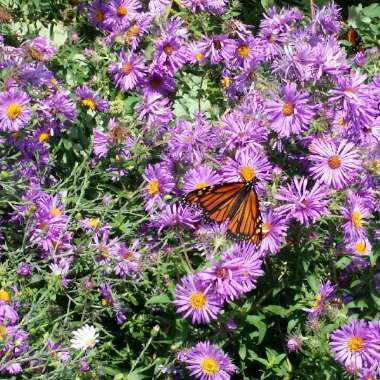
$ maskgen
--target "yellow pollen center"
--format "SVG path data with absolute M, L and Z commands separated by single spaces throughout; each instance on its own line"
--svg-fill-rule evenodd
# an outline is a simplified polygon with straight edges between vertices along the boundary
M 282 111 L 283 115 L 285 116 L 289 116 L 293 115 L 294 111 L 294 105 L 290 102 L 286 102 L 283 104 Z
M 139 30 L 137 25 L 136 24 L 132 25 L 129 29 L 129 31 L 132 36 L 136 36 L 138 34 Z
M 336 155 L 330 156 L 328 160 L 328 166 L 332 169 L 337 169 L 342 166 L 341 165 L 342 162 L 339 156 Z
M 362 226 L 362 224 L 360 212 L 359 210 L 355 209 L 352 213 L 351 220 L 353 225 L 357 228 L 363 227 Z
M 225 76 L 225 78 L 224 76 L 221 80 L 221 83 L 223 88 L 228 88 L 230 86 L 231 80 L 230 78 Z
M 95 12 L 94 11 L 96 21 L 100 23 L 101 22 L 104 20 L 104 12 L 102 10 L 98 9 L 96 9 Z
M 240 45 L 237 49 L 237 53 L 239 57 L 244 58 L 246 58 L 249 54 L 250 50 L 248 46 L 246 45 Z
M 0 325 L 0 341 L 4 339 L 8 334 L 7 328 L 3 325 Z
M 360 241 L 354 244 L 354 249 L 356 253 L 361 254 L 365 253 L 366 251 L 366 246 L 364 242 Z
M 314 301 L 312 305 L 313 308 L 317 308 L 320 301 L 321 301 L 321 297 L 322 298 L 320 293 L 319 293 L 314 297 Z
M 126 7 L 124 6 L 119 6 L 117 9 L 117 14 L 119 17 L 123 17 L 127 15 L 128 11 Z
M 269 233 L 271 231 L 272 225 L 269 223 L 263 223 L 262 226 L 262 232 L 264 235 Z
M 197 61 L 201 61 L 203 57 L 202 53 L 201 52 L 197 52 L 195 55 L 195 57 Z
M 363 344 L 364 342 L 362 338 L 357 336 L 354 336 L 348 340 L 347 345 L 348 349 L 352 352 L 356 352 L 360 351 L 363 347 Z
M 195 187 L 197 188 L 195 189 L 202 189 L 208 186 L 206 183 L 202 182 L 198 183 L 197 183 Z
M 100 222 L 99 223 L 99 219 L 95 218 L 90 218 L 88 222 L 91 227 L 95 229 L 96 228 L 97 228 Z
M 86 98 L 82 99 L 82 104 L 88 108 L 92 110 L 95 110 L 96 106 L 95 102 L 91 99 L 89 98 Z
M 9 293 L 5 290 L 4 289 L 0 289 L 0 301 L 2 301 L 4 303 L 8 303 L 10 298 Z
M 254 169 L 248 166 L 243 166 L 240 170 L 240 175 L 244 180 L 248 182 L 252 180 L 256 177 L 256 174 Z
M 153 196 L 159 193 L 159 181 L 156 179 L 152 179 L 148 184 L 148 185 L 147 189 L 149 194 Z
M 52 207 L 49 213 L 52 216 L 58 217 L 61 216 L 62 213 L 58 208 Z
M 197 292 L 192 293 L 189 300 L 190 304 L 193 309 L 201 309 L 205 306 L 206 302 L 206 298 L 204 294 L 200 292 L 196 291 Z
M 338 118 L 338 121 L 337 121 L 340 126 L 345 126 L 345 120 L 343 116 L 342 116 Z
M 211 375 L 215 375 L 218 371 L 219 367 L 217 361 L 210 357 L 205 357 L 207 358 L 203 359 L 200 365 L 203 372 L 205 374 L 210 376 Z
M 6 108 L 6 112 L 7 116 L 10 120 L 14 120 L 19 117 L 22 112 L 22 108 L 20 104 L 16 103 L 12 103 Z
M 38 141 L 41 143 L 47 142 L 49 137 L 49 136 L 46 132 L 42 132 L 39 134 Z
M 96 343 L 95 338 L 93 337 L 89 337 L 91 338 L 87 338 L 85 341 L 86 346 L 90 348 L 94 347 Z

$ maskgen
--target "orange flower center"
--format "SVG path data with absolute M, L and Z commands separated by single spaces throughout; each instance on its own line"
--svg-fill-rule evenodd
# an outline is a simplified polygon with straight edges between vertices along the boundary
M 359 241 L 354 244 L 354 249 L 356 253 L 360 254 L 364 254 L 366 251 L 366 246 L 364 242 L 363 241 Z
M 247 182 L 252 181 L 256 176 L 255 170 L 251 167 L 247 166 L 243 166 L 240 170 L 240 176 Z
M 41 143 L 47 142 L 49 138 L 49 136 L 46 132 L 42 132 L 39 134 L 38 141 Z
M 286 102 L 283 104 L 282 111 L 283 115 L 285 116 L 289 116 L 293 115 L 294 111 L 294 105 L 290 102 Z
M 98 9 L 96 9 L 95 12 L 94 11 L 96 21 L 100 23 L 101 22 L 104 20 L 104 12 L 102 10 Z
M 337 169 L 342 166 L 341 165 L 342 162 L 339 156 L 335 155 L 329 157 L 328 162 L 328 166 L 332 169 Z
M 62 213 L 58 208 L 52 207 L 49 213 L 52 216 L 58 217 L 62 215 Z
M 127 15 L 128 11 L 126 7 L 121 5 L 117 8 L 117 14 L 119 17 L 123 17 Z
M 269 223 L 263 223 L 262 226 L 262 232 L 265 236 L 267 234 L 271 231 L 272 225 Z
M 164 54 L 171 55 L 173 52 L 173 47 L 170 45 L 168 44 L 164 46 L 163 51 L 166 53 Z
M 0 301 L 2 301 L 4 303 L 8 303 L 10 298 L 9 293 L 5 290 L 4 289 L 0 289 Z
M 121 69 L 122 73 L 127 75 L 131 73 L 132 69 L 132 65 L 128 63 L 125 63 L 123 64 Z

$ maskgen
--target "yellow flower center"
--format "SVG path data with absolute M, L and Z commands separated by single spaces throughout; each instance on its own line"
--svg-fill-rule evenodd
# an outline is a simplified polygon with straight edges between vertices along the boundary
M 136 24 L 132 25 L 129 29 L 129 32 L 132 36 L 136 36 L 138 34 L 139 30 L 138 26 Z
M 100 222 L 99 219 L 95 218 L 90 218 L 88 222 L 92 229 L 93 227 L 94 229 L 98 227 Z
M 2 301 L 4 303 L 8 303 L 10 298 L 9 293 L 5 290 L 4 289 L 0 289 L 0 301 Z
M 42 132 L 39 134 L 38 141 L 41 143 L 47 142 L 49 138 L 49 136 L 46 132 Z
M 7 328 L 3 325 L 0 325 L 0 341 L 4 340 L 8 334 Z
M 348 340 L 347 345 L 348 349 L 352 352 L 356 352 L 360 351 L 363 347 L 363 344 L 364 342 L 362 338 L 357 336 L 354 336 Z
M 205 357 L 207 358 L 203 359 L 200 365 L 203 372 L 205 374 L 211 376 L 209 375 L 214 375 L 218 372 L 219 368 L 218 364 L 215 359 L 214 359 L 210 357 Z
M 244 180 L 248 182 L 254 179 L 256 176 L 255 170 L 251 167 L 247 166 L 242 166 L 240 170 L 240 175 Z
M 240 45 L 237 49 L 237 53 L 239 57 L 244 58 L 246 58 L 249 54 L 250 50 L 248 46 L 246 45 Z
M 102 299 L 101 300 L 101 305 L 104 306 L 108 306 L 109 304 L 109 302 L 104 298 Z
M 361 254 L 365 253 L 366 251 L 366 246 L 364 242 L 360 241 L 354 244 L 354 249 L 356 253 Z
M 272 225 L 269 223 L 263 223 L 262 226 L 262 232 L 265 236 L 267 234 L 271 231 Z
M 223 88 L 227 88 L 229 87 L 231 83 L 231 79 L 229 77 L 225 76 L 226 77 L 222 77 L 221 82 L 221 84 Z
M 82 104 L 88 108 L 92 110 L 95 110 L 96 106 L 95 102 L 91 99 L 89 98 L 86 98 L 82 99 Z
M 359 210 L 355 209 L 352 213 L 351 220 L 354 227 L 358 228 L 362 227 L 362 224 L 360 212 Z
M 58 217 L 62 215 L 62 213 L 58 208 L 52 207 L 49 213 L 52 216 Z
M 208 186 L 209 185 L 203 182 L 199 182 L 201 183 L 197 183 L 195 187 L 197 188 L 195 189 L 202 189 Z
M 127 15 L 128 11 L 126 7 L 121 5 L 117 8 L 117 14 L 119 17 L 123 17 Z
M 104 12 L 102 10 L 98 9 L 96 9 L 95 12 L 94 11 L 96 21 L 100 23 L 101 22 L 104 20 Z
M 195 55 L 195 57 L 197 61 L 201 61 L 203 57 L 202 53 L 201 52 L 197 52 Z
M 204 294 L 198 291 L 197 291 L 193 293 L 192 293 L 189 300 L 190 304 L 193 309 L 201 309 L 205 306 L 206 302 L 206 298 Z
M 337 169 L 342 166 L 341 165 L 342 162 L 339 156 L 335 155 L 329 157 L 328 162 L 328 166 L 332 169 Z
M 98 248 L 98 250 L 102 257 L 106 258 L 109 257 L 109 252 L 107 246 L 103 244 L 100 244 Z
M 289 116 L 293 115 L 294 111 L 294 105 L 290 102 L 286 102 L 283 104 L 282 111 L 283 115 L 285 116 Z
M 94 347 L 96 343 L 95 339 L 94 337 L 90 337 L 86 339 L 85 342 L 86 346 L 90 348 Z
M 12 132 L 11 135 L 13 138 L 17 140 L 18 139 L 21 137 L 21 133 L 18 131 L 14 131 L 16 132 Z
M 313 304 L 312 305 L 313 308 L 317 308 L 319 304 L 319 303 L 321 300 L 321 294 L 319 293 L 315 295 Z
M 123 64 L 121 69 L 122 73 L 127 75 L 131 73 L 132 69 L 132 65 L 128 63 L 125 63 Z
M 10 103 L 6 109 L 6 112 L 7 116 L 10 120 L 14 120 L 19 117 L 22 112 L 22 108 L 20 104 L 16 103 Z
M 345 124 L 345 120 L 343 116 L 339 117 L 337 122 L 338 122 L 339 125 L 343 127 L 344 125 L 345 127 L 346 122 Z
M 156 179 L 152 179 L 148 184 L 147 188 L 149 195 L 155 195 L 159 193 L 159 181 Z

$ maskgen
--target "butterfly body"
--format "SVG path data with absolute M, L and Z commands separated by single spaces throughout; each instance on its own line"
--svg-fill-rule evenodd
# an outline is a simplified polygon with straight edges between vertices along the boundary
M 227 236 L 234 240 L 241 240 L 250 241 L 255 244 L 259 243 L 262 239 L 262 221 L 257 194 L 255 188 L 255 181 L 224 183 L 210 186 L 195 190 L 187 194 L 184 199 L 185 202 L 192 205 L 198 205 L 205 213 L 208 218 L 212 220 L 220 223 L 228 220 L 227 232 Z

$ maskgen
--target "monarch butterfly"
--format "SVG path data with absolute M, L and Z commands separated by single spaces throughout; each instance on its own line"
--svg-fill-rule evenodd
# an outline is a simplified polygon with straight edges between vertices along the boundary
M 262 240 L 262 224 L 263 224 L 259 207 L 258 197 L 255 188 L 254 181 L 242 182 L 224 183 L 210 186 L 197 190 L 192 191 L 186 195 L 184 199 L 185 203 L 199 205 L 211 220 L 221 223 L 228 219 L 227 236 L 235 240 L 245 240 L 257 244 Z

